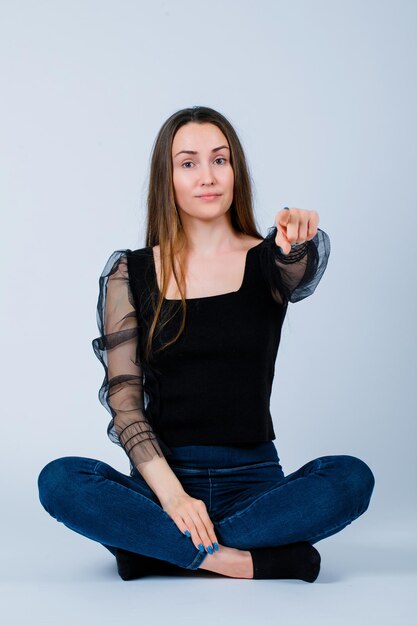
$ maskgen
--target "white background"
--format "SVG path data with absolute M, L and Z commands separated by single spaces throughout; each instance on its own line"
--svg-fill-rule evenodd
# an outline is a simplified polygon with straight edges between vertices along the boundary
M 2 515 L 5 565 L 1 575 L 7 594 L 23 592 L 33 598 L 32 623 L 68 619 L 69 624 L 83 615 L 92 624 L 126 617 L 166 622 L 209 621 L 221 615 L 211 585 L 221 602 L 226 589 L 250 591 L 250 604 L 222 614 L 227 623 L 276 623 L 271 615 L 323 621 L 325 614 L 333 625 L 343 603 L 346 623 L 384 623 L 394 615 L 407 625 L 413 616 L 410 583 L 416 572 L 416 550 L 409 545 L 416 518 L 416 144 L 417 3 L 412 1 L 338 0 L 167 2 L 88 0 L 0 1 L 0 58 L 2 78 L 0 160 L 1 225 Z M 286 475 L 320 454 L 352 454 L 368 462 L 377 480 L 369 510 L 342 533 L 319 544 L 329 554 L 318 580 L 338 582 L 320 596 L 320 586 L 274 581 L 256 583 L 222 578 L 204 581 L 149 578 L 134 587 L 117 579 L 110 552 L 48 518 L 37 498 L 37 476 L 48 460 L 69 454 L 101 459 L 128 474 L 128 463 L 123 451 L 106 438 L 109 415 L 96 398 L 104 373 L 90 346 L 97 334 L 96 315 L 99 276 L 112 250 L 143 247 L 150 152 L 159 127 L 175 110 L 195 105 L 209 106 L 222 112 L 233 124 L 244 146 L 253 179 L 257 221 L 263 236 L 283 206 L 319 211 L 321 228 L 330 235 L 332 250 L 325 276 L 311 297 L 289 306 L 277 362 L 271 406 L 279 455 Z M 20 623 L 20 601 L 14 600 L 8 623 Z M 176 584 L 186 596 L 191 612 L 178 608 Z M 311 604 L 291 605 L 294 589 L 303 598 L 315 594 Z M 142 598 L 129 614 L 128 592 Z M 154 607 L 160 592 L 168 596 L 167 606 Z M 367 575 L 367 594 L 356 575 Z M 395 595 L 395 602 L 388 599 L 383 580 Z M 370 615 L 355 611 L 362 601 Z

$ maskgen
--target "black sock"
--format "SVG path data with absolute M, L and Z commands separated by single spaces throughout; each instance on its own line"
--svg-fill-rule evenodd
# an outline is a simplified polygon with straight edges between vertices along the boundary
M 177 574 L 181 571 L 185 571 L 182 568 L 166 561 L 150 557 L 118 548 L 115 552 L 118 573 L 123 580 L 131 580 L 143 577 L 149 575 L 164 575 Z
M 319 574 L 321 558 L 319 552 L 308 542 L 302 541 L 279 546 L 249 549 L 252 556 L 254 570 L 254 574 L 253 578 L 264 579 L 268 578 L 283 579 L 299 579 L 309 582 L 313 582 Z

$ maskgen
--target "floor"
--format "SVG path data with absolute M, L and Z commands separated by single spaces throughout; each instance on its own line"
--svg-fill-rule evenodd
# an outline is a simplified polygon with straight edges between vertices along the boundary
M 100 545 L 72 532 L 46 514 L 41 507 L 33 507 L 29 534 L 26 514 L 14 515 L 12 531 L 3 536 L 3 566 L 0 578 L 2 593 L 2 623 L 9 625 L 19 624 L 49 624 L 88 626 L 119 623 L 133 625 L 176 624 L 255 625 L 285 625 L 379 626 L 396 624 L 403 626 L 417 625 L 417 544 L 415 520 L 406 524 L 392 520 L 376 521 L 370 511 L 339 533 L 316 544 L 322 558 L 321 573 L 313 584 L 293 580 L 259 580 L 233 579 L 202 571 L 175 577 L 148 577 L 133 581 L 122 581 L 117 574 L 114 557 Z

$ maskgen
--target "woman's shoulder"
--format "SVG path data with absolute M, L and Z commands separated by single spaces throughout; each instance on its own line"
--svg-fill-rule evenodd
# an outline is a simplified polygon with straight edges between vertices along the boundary
M 113 265 L 116 263 L 128 263 L 136 261 L 140 262 L 143 258 L 144 259 L 148 258 L 150 253 L 152 249 L 148 247 L 145 247 L 136 249 L 126 248 L 119 248 L 113 251 L 110 255 L 106 264 L 107 265 Z
M 128 264 L 130 273 L 134 275 L 142 275 L 146 269 L 147 270 L 150 265 L 152 249 L 151 247 L 146 246 L 140 248 L 129 250 L 128 255 Z
M 147 246 L 139 248 L 131 250 L 130 249 L 130 254 L 134 256 L 144 256 L 148 255 L 152 248 L 150 246 Z

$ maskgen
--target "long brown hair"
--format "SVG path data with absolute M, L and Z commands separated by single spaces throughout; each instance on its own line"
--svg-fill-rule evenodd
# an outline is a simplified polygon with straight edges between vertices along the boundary
M 186 237 L 174 199 L 172 153 L 173 138 L 180 127 L 190 122 L 214 124 L 221 130 L 227 139 L 230 149 L 230 161 L 234 174 L 233 200 L 230 209 L 231 224 L 235 231 L 258 238 L 262 238 L 256 225 L 253 209 L 253 197 L 250 173 L 241 143 L 232 125 L 222 114 L 211 108 L 202 106 L 195 106 L 177 111 L 167 119 L 161 128 L 155 140 L 151 157 L 149 185 L 147 199 L 146 236 L 146 246 L 160 246 L 161 285 L 154 315 L 150 328 L 146 344 L 144 357 L 149 361 L 152 351 L 152 343 L 159 320 L 162 328 L 171 318 L 162 319 L 161 312 L 170 277 L 173 272 L 181 297 L 181 305 L 183 313 L 181 324 L 176 336 L 158 349 L 163 349 L 175 342 L 184 330 L 186 318 L 184 251 Z M 176 258 L 179 272 L 173 263 Z

